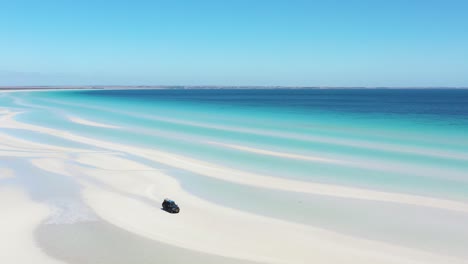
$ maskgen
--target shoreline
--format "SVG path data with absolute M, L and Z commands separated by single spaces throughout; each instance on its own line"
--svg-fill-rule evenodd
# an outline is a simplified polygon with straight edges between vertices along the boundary
M 454 200 L 434 198 L 408 194 L 369 190 L 353 187 L 300 181 L 276 178 L 266 175 L 261 175 L 253 173 L 240 171 L 181 156 L 176 154 L 171 154 L 155 150 L 144 149 L 112 142 L 107 142 L 68 133 L 64 133 L 55 129 L 45 128 L 20 123 L 14 120 L 15 113 L 10 113 L 2 118 L 2 123 L 0 127 L 11 128 L 19 128 L 52 135 L 65 139 L 113 151 L 124 151 L 143 158 L 167 165 L 181 168 L 184 170 L 226 181 L 256 187 L 277 190 L 351 198 L 408 204 L 431 207 L 464 212 L 468 212 L 468 204 Z
M 299 203 L 299 194 L 311 194 L 310 199 L 336 199 L 334 203 L 342 205 L 331 210 L 344 210 L 349 219 L 338 219 L 352 222 L 358 212 L 352 205 L 359 205 L 364 218 L 367 210 L 380 205 L 386 206 L 385 214 L 376 217 L 372 224 L 396 230 L 412 227 L 404 217 L 414 217 L 413 226 L 425 220 L 427 216 L 433 216 L 425 228 L 431 230 L 436 222 L 435 234 L 446 224 L 447 236 L 440 241 L 451 241 L 449 235 L 458 230 L 451 227 L 450 223 L 461 224 L 453 220 L 445 220 L 444 216 L 455 218 L 468 216 L 468 204 L 460 201 L 339 185 L 299 181 L 246 171 L 239 167 L 230 167 L 196 158 L 168 152 L 155 148 L 140 147 L 120 142 L 116 139 L 100 139 L 91 135 L 85 136 L 65 127 L 53 128 L 47 125 L 36 125 L 14 119 L 18 113 L 41 109 L 39 105 L 14 107 L 15 100 L 12 105 L 0 108 L 0 156 L 8 162 L 0 162 L 0 171 L 8 176 L 2 180 L 21 183 L 33 179 L 52 188 L 30 194 L 33 200 L 26 203 L 39 203 L 43 208 L 52 209 L 56 200 L 65 200 L 63 186 L 72 184 L 79 202 L 84 204 L 102 221 L 134 235 L 171 247 L 176 253 L 185 250 L 216 256 L 263 263 L 307 263 L 311 262 L 346 263 L 351 259 L 360 263 L 465 263 L 466 255 L 459 249 L 449 249 L 431 250 L 437 243 L 419 247 L 416 240 L 413 245 L 399 242 L 402 236 L 396 236 L 393 240 L 371 239 L 358 230 L 366 225 L 358 225 L 357 232 L 348 232 L 318 223 L 302 223 L 229 206 L 192 193 L 184 188 L 181 181 L 168 170 L 157 166 L 160 164 L 205 178 L 219 181 L 223 185 L 236 184 L 245 188 L 256 188 L 249 198 L 255 200 L 262 190 L 272 196 L 288 191 L 291 203 Z M 1 129 L 19 129 L 52 136 L 88 146 L 82 148 L 24 138 L 19 135 L 3 133 Z M 239 145 L 227 145 L 247 152 L 292 159 L 303 159 L 326 163 L 332 161 L 321 157 L 308 157 L 262 150 Z M 120 129 L 116 126 L 98 123 L 72 112 L 64 114 L 64 118 L 78 125 L 111 130 Z M 177 215 L 168 214 L 160 209 L 160 201 L 169 196 L 181 205 L 181 213 Z M 317 201 L 315 215 L 327 212 L 326 204 Z M 79 210 L 73 211 L 73 204 L 64 205 L 77 215 L 74 219 L 88 219 Z M 38 182 L 33 183 L 25 189 L 34 191 Z M 403 226 L 393 225 L 392 219 L 403 222 Z M 29 231 L 37 229 L 37 225 L 28 224 Z M 406 211 L 417 211 L 412 215 L 408 214 L 400 215 Z M 272 204 L 273 209 L 281 210 L 280 205 Z M 415 231 L 424 233 L 424 228 Z M 235 201 L 243 203 L 234 196 Z
M 119 158 L 115 154 L 97 153 L 86 159 L 86 153 L 78 162 L 86 167 L 75 165 L 71 167 L 62 161 L 60 157 L 34 158 L 32 163 L 40 169 L 80 180 L 80 175 L 86 175 L 113 189 L 103 188 L 88 181 L 78 180 L 84 188 L 84 200 L 101 218 L 123 229 L 147 238 L 163 242 L 174 246 L 232 258 L 237 258 L 268 263 L 301 263 L 302 259 L 315 260 L 327 258 L 330 263 L 340 263 L 349 256 L 333 257 L 332 253 L 338 249 L 347 251 L 362 263 L 374 263 L 375 257 L 379 258 L 379 263 L 400 263 L 405 258 L 425 259 L 425 263 L 432 263 L 428 260 L 458 262 L 457 260 L 403 248 L 379 242 L 354 238 L 328 231 L 243 212 L 215 205 L 192 196 L 181 189 L 178 183 L 169 177 L 142 165 Z M 176 218 L 160 210 L 154 210 L 151 205 L 141 203 L 130 196 L 143 194 L 150 200 L 160 200 L 166 192 L 180 201 L 184 201 L 184 211 Z M 216 233 L 211 233 L 210 230 L 223 230 L 224 242 L 220 245 Z M 262 237 L 262 242 L 255 240 L 248 243 L 248 237 L 254 234 L 258 238 Z M 310 245 L 324 249 L 321 253 L 310 251 Z M 376 251 L 380 251 L 379 256 L 366 255 Z M 282 248 L 274 253 L 270 251 L 272 247 Z M 107 178 L 112 170 L 120 173 L 112 173 L 113 177 Z M 124 216 L 128 211 L 132 211 L 132 215 Z M 275 241 L 275 237 L 282 237 L 281 241 Z M 245 256 L 248 248 L 252 253 Z M 304 247 L 298 247 L 299 240 Z M 370 252 L 363 255 L 363 249 Z M 114 164 L 120 164 L 120 168 L 116 168 Z M 400 255 L 396 260 L 393 255 Z M 112 206 L 117 202 L 119 207 Z M 243 243 L 240 249 L 238 243 Z M 216 222 L 209 221 L 216 218 Z

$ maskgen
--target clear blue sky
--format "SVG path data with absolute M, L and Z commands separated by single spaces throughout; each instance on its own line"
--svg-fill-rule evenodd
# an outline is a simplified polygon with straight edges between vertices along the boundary
M 0 0 L 0 85 L 71 85 L 102 84 L 265 85 L 348 86 L 468 86 L 468 0 L 345 0 L 339 1 L 281 0 L 140 0 L 114 1 L 82 0 Z

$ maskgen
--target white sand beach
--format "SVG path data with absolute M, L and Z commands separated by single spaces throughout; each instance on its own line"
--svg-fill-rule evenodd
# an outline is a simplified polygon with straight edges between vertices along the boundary
M 0 207 L 2 211 L 0 219 L 0 243 L 1 247 L 0 256 L 1 263 L 36 263 L 53 264 L 64 263 L 48 256 L 41 250 L 35 242 L 33 233 L 43 220 L 47 218 L 50 213 L 50 209 L 45 205 L 33 201 L 22 191 L 15 188 L 0 187 Z

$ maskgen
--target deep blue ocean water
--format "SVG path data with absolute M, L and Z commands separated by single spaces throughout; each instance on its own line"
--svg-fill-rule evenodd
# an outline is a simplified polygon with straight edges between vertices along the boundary
M 146 102 L 156 102 L 160 101 L 173 102 L 181 102 L 207 104 L 215 104 L 235 107 L 276 108 L 285 111 L 309 112 L 314 111 L 322 112 L 326 111 L 340 113 L 352 113 L 421 115 L 447 117 L 457 117 L 468 121 L 468 91 L 463 89 L 329 89 L 198 89 L 175 89 L 173 90 L 117 90 L 77 91 L 72 93 L 89 97 L 122 100 L 128 100 Z

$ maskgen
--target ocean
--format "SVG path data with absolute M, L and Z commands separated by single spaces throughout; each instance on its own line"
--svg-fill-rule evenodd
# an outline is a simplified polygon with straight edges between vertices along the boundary
M 260 90 L 256 89 L 236 90 L 212 89 L 188 90 L 97 90 L 30 93 L 20 99 L 25 105 L 37 108 L 18 117 L 19 120 L 100 138 L 115 140 L 129 144 L 148 147 L 245 170 L 298 180 L 350 185 L 387 190 L 434 195 L 466 200 L 468 192 L 468 91 L 436 89 L 423 90 L 383 89 L 322 89 L 318 90 L 282 89 Z M 83 126 L 67 120 L 66 116 L 74 116 L 124 128 L 118 129 Z M 281 157 L 281 154 L 319 157 L 338 161 L 338 163 Z M 256 150 L 265 150 L 273 152 L 267 155 Z
M 468 203 L 468 90 L 458 89 L 222 89 L 96 90 L 22 91 L 0 95 L 0 108 L 21 112 L 14 117 L 17 122 L 73 134 L 77 136 L 175 155 L 171 162 L 159 161 L 127 151 L 118 155 L 161 171 L 175 179 L 183 190 L 201 199 L 232 209 L 308 226 L 314 226 L 344 234 L 464 258 L 468 257 L 465 251 L 468 241 L 467 214 L 411 204 L 399 204 L 343 195 L 296 189 L 274 185 L 276 179 L 294 182 L 297 186 L 311 184 L 342 187 Z M 105 147 L 89 144 L 84 140 L 74 141 L 60 134 L 46 133 L 17 127 L 13 128 L 1 128 L 0 132 L 23 139 L 50 145 L 99 151 L 109 151 Z M 202 171 L 183 165 L 190 162 L 223 168 L 207 177 Z M 264 189 L 257 180 L 256 175 L 265 176 Z M 43 200 L 53 199 L 55 195 L 51 192 L 41 196 Z M 21 184 L 30 185 L 30 180 L 24 178 Z M 181 157 L 181 166 L 177 165 L 177 157 Z

